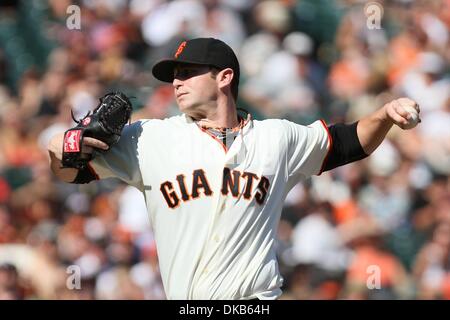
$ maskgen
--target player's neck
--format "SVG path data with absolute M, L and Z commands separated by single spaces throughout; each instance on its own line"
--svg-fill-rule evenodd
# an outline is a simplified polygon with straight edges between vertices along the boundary
M 221 115 L 220 115 L 216 113 L 206 117 L 198 120 L 198 124 L 204 127 L 211 128 L 218 128 L 229 129 L 237 127 L 239 124 L 238 118 L 236 112 L 232 112 Z
M 204 127 L 213 128 L 217 128 L 230 129 L 238 127 L 240 123 L 237 114 L 236 106 L 233 99 L 227 103 L 219 103 L 222 101 L 218 101 L 217 106 L 208 110 L 203 116 L 197 119 L 198 124 Z

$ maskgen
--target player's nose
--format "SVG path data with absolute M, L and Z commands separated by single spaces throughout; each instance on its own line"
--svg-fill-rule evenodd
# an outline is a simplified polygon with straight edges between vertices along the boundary
M 182 85 L 182 81 L 179 79 L 177 79 L 176 77 L 174 78 L 172 83 L 175 89 L 177 89 Z

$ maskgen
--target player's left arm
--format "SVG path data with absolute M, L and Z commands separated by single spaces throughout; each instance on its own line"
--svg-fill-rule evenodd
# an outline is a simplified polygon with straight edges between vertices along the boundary
M 323 165 L 321 172 L 329 170 L 364 158 L 371 154 L 381 143 L 385 138 L 387 134 L 394 124 L 404 129 L 410 125 L 411 117 L 410 112 L 407 110 L 413 108 L 419 113 L 420 111 L 419 106 L 413 100 L 406 98 L 401 98 L 392 101 L 386 104 L 380 109 L 366 117 L 352 124 L 337 124 L 329 126 L 328 129 L 331 140 L 331 149 Z

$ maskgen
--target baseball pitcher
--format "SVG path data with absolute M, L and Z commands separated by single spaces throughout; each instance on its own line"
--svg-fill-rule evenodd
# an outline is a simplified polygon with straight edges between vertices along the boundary
M 73 183 L 84 183 L 108 177 L 116 177 L 137 188 L 144 194 L 149 216 L 155 237 L 164 287 L 168 299 L 275 299 L 281 295 L 282 278 L 279 271 L 275 253 L 276 232 L 284 199 L 292 187 L 300 181 L 342 165 L 365 158 L 376 149 L 394 124 L 406 128 L 411 118 L 408 108 L 413 108 L 418 114 L 419 106 L 409 98 L 394 100 L 367 117 L 351 124 L 326 125 L 324 121 L 317 121 L 306 127 L 284 120 L 273 119 L 257 121 L 238 109 L 236 103 L 238 92 L 240 70 L 238 61 L 232 49 L 222 41 L 211 38 L 198 38 L 182 42 L 172 58 L 156 63 L 151 71 L 158 80 L 173 83 L 174 96 L 182 114 L 162 120 L 144 119 L 127 125 L 131 108 L 129 100 L 123 94 L 115 93 L 103 98 L 99 109 L 84 119 L 74 128 L 53 137 L 49 145 L 52 171 L 62 180 Z

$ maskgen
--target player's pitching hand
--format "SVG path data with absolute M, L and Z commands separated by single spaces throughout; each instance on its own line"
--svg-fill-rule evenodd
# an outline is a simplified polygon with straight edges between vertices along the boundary
M 387 117 L 396 125 L 403 129 L 410 129 L 414 128 L 417 124 L 421 122 L 419 115 L 420 111 L 419 105 L 414 101 L 408 98 L 401 98 L 393 100 L 385 105 L 385 109 Z

